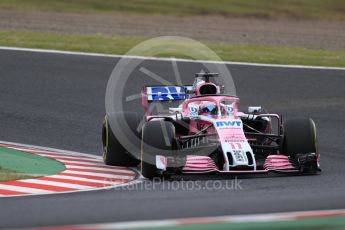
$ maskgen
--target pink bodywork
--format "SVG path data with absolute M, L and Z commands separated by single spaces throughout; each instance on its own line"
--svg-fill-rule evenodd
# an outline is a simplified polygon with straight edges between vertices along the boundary
M 225 171 L 218 169 L 214 161 L 210 157 L 206 156 L 201 156 L 187 155 L 186 162 L 182 170 L 186 173 L 201 173 L 210 172 L 231 173 L 242 172 L 246 173 L 261 172 L 265 172 L 277 170 L 294 170 L 295 168 L 289 161 L 288 157 L 284 155 L 269 155 L 266 160 L 264 164 L 264 169 L 255 171 L 251 170 L 240 170 L 242 171 L 235 170 L 229 171 Z M 207 101 L 214 102 L 217 106 L 223 101 L 231 101 L 235 104 L 233 106 L 234 110 L 231 119 L 238 119 L 242 113 L 238 111 L 239 105 L 239 98 L 237 97 L 223 95 L 225 96 L 211 96 L 195 97 L 190 99 L 186 99 L 182 104 L 182 115 L 185 117 L 190 117 L 190 112 L 188 106 L 190 103 L 202 101 Z M 219 130 L 219 137 L 228 141 L 231 139 L 231 142 L 241 141 L 246 140 L 246 138 L 241 130 L 236 130 L 234 127 L 229 135 L 229 130 L 225 129 L 223 130 Z M 191 120 L 189 129 L 191 134 L 199 131 L 197 124 L 201 122 L 199 120 L 198 122 Z M 146 112 L 148 108 L 148 104 L 147 95 L 144 88 L 142 96 L 142 105 L 145 112 Z M 153 118 L 162 119 L 163 116 L 147 114 L 147 121 Z M 210 133 L 216 133 L 216 130 L 212 127 L 207 131 Z M 266 114 L 264 116 L 275 116 L 280 119 L 278 115 Z M 220 120 L 228 118 L 229 117 L 221 117 Z
M 190 116 L 188 106 L 191 103 L 193 103 L 201 101 L 207 101 L 215 103 L 219 108 L 219 104 L 223 101 L 230 101 L 234 103 L 233 107 L 234 109 L 232 117 L 232 119 L 237 119 L 238 117 L 239 98 L 235 97 L 227 96 L 204 96 L 202 97 L 197 97 L 189 99 L 186 100 L 182 105 L 182 112 L 183 116 Z M 246 140 L 241 129 L 232 128 L 231 133 L 230 135 L 229 133 L 229 129 L 225 129 L 219 130 L 218 134 L 220 139 L 222 140 L 219 141 L 228 141 L 231 139 L 237 139 L 231 141 L 241 141 Z M 191 120 L 189 125 L 190 135 L 199 131 L 199 129 L 197 125 L 204 124 L 205 126 L 209 123 L 206 121 L 197 121 Z M 212 127 L 207 130 L 208 133 L 217 133 L 215 129 L 215 128 Z M 219 121 L 220 120 L 228 118 L 228 116 L 224 116 L 226 117 L 220 117 Z
M 183 171 L 202 171 L 217 170 L 217 167 L 214 162 L 210 157 L 206 156 L 193 156 L 189 155 L 188 157 L 187 155 L 186 163 L 183 169 Z
M 141 96 L 142 106 L 144 111 L 147 112 L 148 108 L 148 99 L 147 90 L 145 86 L 142 90 L 142 98 Z
M 264 169 L 269 170 L 284 170 L 293 169 L 295 168 L 291 163 L 286 155 L 269 155 L 266 160 L 264 164 Z
M 210 157 L 206 156 L 187 156 L 186 163 L 183 169 L 183 171 L 187 173 L 190 172 L 203 172 L 207 171 L 222 172 L 239 172 L 239 171 L 238 170 L 228 171 L 223 171 L 218 169 L 214 162 Z M 264 164 L 264 169 L 262 170 L 256 170 L 259 172 L 265 172 L 277 170 L 293 170 L 296 168 L 289 161 L 288 157 L 284 155 L 269 155 L 266 160 Z M 254 172 L 255 171 L 243 171 L 241 170 L 240 172 Z

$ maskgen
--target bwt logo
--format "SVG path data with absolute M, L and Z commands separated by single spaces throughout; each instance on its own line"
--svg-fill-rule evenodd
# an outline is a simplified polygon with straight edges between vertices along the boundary
M 241 121 L 220 121 L 216 122 L 216 127 L 240 127 L 241 125 Z
M 186 94 L 185 93 L 186 89 L 183 87 L 152 87 L 151 90 L 152 96 L 152 100 L 182 100 L 186 98 Z

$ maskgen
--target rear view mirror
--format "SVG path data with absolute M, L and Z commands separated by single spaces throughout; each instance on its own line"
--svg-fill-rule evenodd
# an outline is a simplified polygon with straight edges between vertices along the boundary
M 262 107 L 260 106 L 249 106 L 248 109 L 248 113 L 260 113 L 262 111 Z

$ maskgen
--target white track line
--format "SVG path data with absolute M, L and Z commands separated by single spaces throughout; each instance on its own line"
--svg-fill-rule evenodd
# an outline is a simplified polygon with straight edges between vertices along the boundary
M 45 152 L 39 153 L 41 152 L 36 152 L 36 154 L 43 155 L 43 154 L 47 156 L 56 157 L 63 156 L 67 156 L 76 158 L 81 159 L 82 156 L 82 159 L 94 159 L 101 160 L 97 157 L 99 156 L 94 156 L 90 157 L 92 156 L 87 157 L 85 156 L 75 155 L 62 153 L 56 154 L 58 153 L 51 153 Z
M 34 150 L 40 150 L 49 151 L 68 154 L 69 155 L 83 156 L 88 157 L 97 158 L 102 161 L 102 156 L 100 156 L 89 154 L 76 152 L 65 150 L 53 148 L 37 146 L 33 145 L 17 143 L 16 142 L 0 141 L 0 144 L 11 145 L 15 145 L 28 148 Z
M 100 163 L 96 163 L 84 162 L 81 163 L 81 162 L 78 163 L 74 161 L 64 160 L 58 160 L 61 162 L 67 165 L 72 164 L 91 165 L 89 166 L 95 167 L 99 166 L 100 167 L 108 168 L 109 169 L 117 169 L 121 170 L 122 167 L 125 171 L 126 169 L 125 167 L 117 166 L 108 166 L 103 163 L 103 161 L 100 161 Z
M 94 170 L 106 172 L 115 172 L 126 173 L 131 172 L 133 171 L 123 168 L 125 169 L 109 168 L 93 167 L 79 166 L 69 165 L 65 165 L 65 168 L 68 169 L 77 169 Z
M 61 162 L 65 164 L 65 166 L 73 166 L 75 164 L 79 164 L 76 166 L 83 167 L 84 167 L 88 166 L 97 168 L 102 169 L 100 168 L 112 170 L 131 171 L 134 171 L 131 169 L 129 169 L 125 167 L 117 166 L 107 166 L 103 163 L 97 163 L 83 162 L 77 163 L 76 161 L 62 160 L 58 160 Z
M 70 165 L 81 166 L 85 167 L 89 166 L 94 167 L 106 169 L 113 169 L 126 170 L 124 169 L 128 170 L 128 168 L 121 166 L 112 166 L 106 165 L 103 163 L 94 164 L 92 163 L 88 164 L 80 163 L 76 163 L 72 162 L 67 164 Z
M 112 179 L 134 179 L 132 178 L 136 175 L 130 176 L 120 175 L 116 175 L 103 173 L 85 172 L 76 171 L 70 170 L 65 170 L 67 171 L 63 171 L 63 173 L 67 173 L 76 175 L 76 176 L 80 175 L 93 176 L 102 177 Z
M 94 166 L 99 166 L 104 165 L 104 163 L 103 165 L 101 160 L 99 163 L 83 162 L 76 161 L 72 160 L 63 160 L 59 159 L 58 161 L 59 161 L 65 164 L 80 164 Z
M 80 155 L 76 155 L 60 153 L 61 154 L 45 151 L 41 151 L 34 149 L 36 150 L 30 149 L 21 148 L 13 147 L 7 147 L 9 148 L 20 151 L 24 151 L 30 153 L 37 154 L 35 155 L 40 155 L 48 157 L 70 157 L 75 159 L 95 159 L 99 160 L 100 159 L 96 156 L 90 157 L 82 156 L 82 158 L 81 157 Z
M 77 166 L 70 165 L 66 164 L 65 167 L 67 169 L 73 170 L 75 171 L 79 171 L 82 169 L 88 170 L 92 171 L 93 170 L 103 171 L 111 173 L 129 173 L 134 175 L 135 174 L 132 170 L 124 168 L 123 169 L 117 168 L 108 169 L 98 168 L 97 167 L 93 169 L 91 167 Z M 80 168 L 83 167 L 85 168 Z M 80 170 L 78 170 L 79 168 Z
M 67 160 L 68 161 L 72 163 L 84 163 L 82 164 L 87 163 L 100 163 L 103 162 L 97 159 L 82 159 L 78 158 L 80 159 L 77 158 L 73 159 L 66 157 L 67 158 L 63 157 L 54 157 L 54 159 L 55 159 L 62 162 Z
M 205 63 L 218 64 L 241 65 L 246 66 L 269 67 L 287 68 L 304 69 L 314 69 L 337 70 L 345 70 L 345 67 L 335 67 L 315 66 L 293 65 L 271 64 L 252 63 L 244 62 L 217 61 L 197 60 L 180 59 L 176 58 L 172 59 L 173 58 L 162 58 L 154 57 L 136 56 L 116 55 L 97 53 L 82 52 L 64 51 L 58 50 L 36 49 L 30 48 L 8 47 L 1 47 L 0 45 L 0 50 L 21 51 L 27 52 L 46 53 L 54 54 L 73 55 L 91 56 L 100 57 L 120 58 L 137 59 L 142 60 L 165 61 L 171 61 L 191 63 Z
M 82 158 L 79 156 L 64 156 L 60 154 L 60 155 L 45 154 L 43 153 L 37 153 L 37 155 L 38 155 L 50 158 L 56 159 L 60 158 L 64 158 L 74 160 L 80 161 L 85 160 L 91 160 L 97 162 L 101 162 L 100 160 L 92 158 Z

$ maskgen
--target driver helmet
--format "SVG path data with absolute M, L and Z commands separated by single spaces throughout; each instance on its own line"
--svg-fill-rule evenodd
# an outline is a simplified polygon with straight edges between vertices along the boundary
M 201 102 L 199 106 L 199 114 L 202 115 L 217 115 L 218 109 L 217 110 L 217 106 L 214 102 L 204 101 L 206 102 Z

